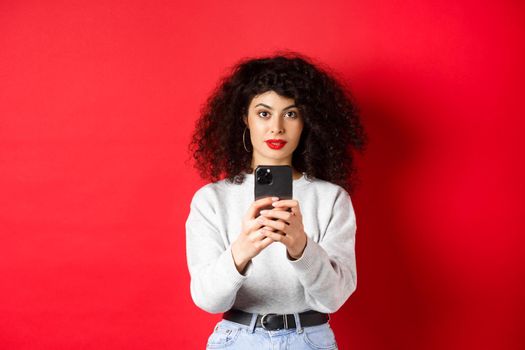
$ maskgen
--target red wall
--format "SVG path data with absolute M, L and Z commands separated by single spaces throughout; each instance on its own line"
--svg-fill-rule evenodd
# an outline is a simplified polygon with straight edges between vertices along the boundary
M 186 146 L 201 104 L 225 69 L 241 57 L 264 54 L 287 48 L 315 57 L 336 69 L 349 82 L 359 103 L 370 140 L 368 152 L 358 159 L 362 184 L 353 196 L 358 222 L 357 250 L 358 289 L 341 310 L 332 316 L 332 324 L 341 349 L 523 349 L 525 345 L 525 295 L 524 214 L 523 109 L 520 103 L 525 91 L 524 5 L 517 1 L 414 1 L 251 2 L 87 1 L 35 1 L 3 0 L 0 7 L 0 349 L 201 349 L 219 316 L 205 313 L 192 304 L 185 255 L 184 225 L 193 192 L 204 183 L 186 160 Z

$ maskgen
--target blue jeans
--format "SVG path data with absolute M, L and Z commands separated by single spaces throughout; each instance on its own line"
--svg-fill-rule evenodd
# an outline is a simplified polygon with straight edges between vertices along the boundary
M 334 333 L 328 322 L 323 324 L 314 326 L 302 327 L 297 313 L 294 314 L 297 328 L 284 329 L 272 331 L 266 330 L 260 327 L 255 327 L 255 323 L 257 314 L 253 314 L 250 326 L 223 319 L 217 323 L 213 332 L 208 339 L 206 349 L 257 350 L 257 349 L 274 350 L 333 349 L 338 349 L 336 342 Z

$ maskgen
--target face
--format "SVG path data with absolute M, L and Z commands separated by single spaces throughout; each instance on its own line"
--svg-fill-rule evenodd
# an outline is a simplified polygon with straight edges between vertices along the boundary
M 250 139 L 253 146 L 252 161 L 252 169 L 259 165 L 292 165 L 292 155 L 299 142 L 304 123 L 299 110 L 294 104 L 294 100 L 277 94 L 273 91 L 268 91 L 254 97 L 250 103 L 248 109 L 248 117 L 244 116 L 244 121 L 249 129 Z M 268 140 L 279 140 L 280 142 L 271 142 Z

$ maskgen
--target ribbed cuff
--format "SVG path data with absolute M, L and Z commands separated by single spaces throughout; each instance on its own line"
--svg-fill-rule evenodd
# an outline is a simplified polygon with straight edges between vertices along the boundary
M 320 246 L 307 235 L 307 243 L 302 255 L 299 259 L 295 260 L 291 260 L 287 255 L 287 259 L 292 266 L 299 272 L 305 272 L 309 270 L 315 261 L 315 257 L 320 255 L 319 249 L 323 250 Z
M 225 280 L 230 285 L 235 286 L 235 289 L 238 289 L 251 273 L 252 267 L 252 263 L 251 261 L 247 264 L 244 275 L 239 272 L 235 265 L 230 245 L 221 255 L 218 260 L 218 271 L 221 271 Z

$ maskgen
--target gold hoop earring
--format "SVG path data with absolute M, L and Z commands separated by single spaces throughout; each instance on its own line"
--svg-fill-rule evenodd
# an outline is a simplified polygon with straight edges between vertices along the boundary
M 250 152 L 247 148 L 245 142 L 245 135 L 247 128 L 246 126 L 243 132 L 243 145 L 246 151 L 249 152 Z

